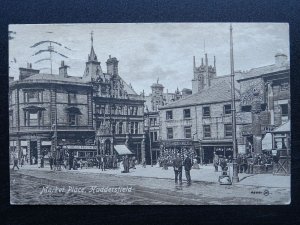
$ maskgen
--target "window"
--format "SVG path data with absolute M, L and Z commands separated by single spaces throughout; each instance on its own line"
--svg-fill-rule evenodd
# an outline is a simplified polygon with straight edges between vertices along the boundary
M 69 114 L 69 116 L 68 121 L 70 126 L 76 126 L 77 124 L 77 120 L 76 122 L 77 117 L 76 119 L 76 114 Z
M 173 139 L 173 128 L 167 128 L 167 139 Z
M 155 118 L 150 118 L 150 126 L 155 126 L 157 121 L 157 119 Z
M 185 120 L 186 118 L 190 118 L 191 116 L 191 114 L 190 109 L 184 109 L 183 112 Z
M 119 132 L 118 130 L 119 134 L 121 134 L 123 133 L 122 127 L 123 129 L 123 122 L 119 122 L 119 128 L 118 126 Z
M 116 124 L 113 122 L 111 126 L 112 126 L 112 133 L 115 134 L 116 132 Z
M 225 137 L 232 137 L 232 125 L 230 124 L 224 124 L 224 127 Z
M 13 111 L 10 111 L 9 114 L 9 126 L 12 127 L 13 127 Z
M 228 115 L 231 114 L 231 104 L 226 104 L 228 105 L 224 105 L 224 115 Z
M 203 130 L 204 138 L 210 138 L 211 136 L 211 130 L 210 125 L 203 125 Z
M 102 124 L 103 124 L 103 120 L 96 120 L 96 129 L 99 129 Z
M 71 104 L 76 104 L 77 102 L 77 98 L 76 93 L 72 92 L 71 91 L 68 95 L 68 103 Z
M 185 138 L 191 138 L 191 127 L 185 127 L 184 130 Z
M 210 107 L 209 106 L 205 106 L 204 108 L 203 106 L 203 116 L 205 117 L 209 117 L 210 115 Z
M 151 141 L 154 142 L 156 142 L 158 140 L 158 136 L 157 132 L 150 132 Z
M 134 115 L 134 108 L 135 107 L 131 106 L 129 108 L 129 115 Z
M 33 102 L 38 102 L 42 101 L 42 92 L 40 91 L 26 91 L 28 92 L 24 92 L 24 101 L 28 103 Z
M 281 115 L 284 116 L 288 116 L 288 104 L 283 104 L 279 105 L 281 106 Z
M 173 115 L 172 111 L 166 111 L 166 119 L 169 120 L 173 119 Z
M 285 83 L 281 83 L 280 86 L 280 91 L 284 91 L 289 90 L 289 83 L 287 82 L 283 82 Z
M 41 112 L 35 112 L 25 111 L 24 114 L 24 122 L 25 126 L 39 126 L 40 124 Z
M 134 134 L 134 122 L 131 122 L 130 125 L 130 130 L 131 132 L 129 133 Z
M 139 123 L 137 122 L 135 122 L 135 131 L 134 129 L 135 134 L 136 134 L 140 133 L 138 132 L 139 128 L 138 124 L 139 126 Z

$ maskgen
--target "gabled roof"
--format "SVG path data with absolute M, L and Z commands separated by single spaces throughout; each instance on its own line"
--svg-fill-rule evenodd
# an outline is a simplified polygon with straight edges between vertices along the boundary
M 188 106 L 193 105 L 210 104 L 208 103 L 221 102 L 230 101 L 231 99 L 231 87 L 230 76 L 222 76 L 224 77 L 219 77 L 215 80 L 213 85 L 212 86 L 197 93 L 188 96 L 184 98 L 174 102 L 170 103 L 165 106 L 159 108 L 161 109 L 174 108 Z M 239 91 L 236 89 L 235 95 L 237 100 L 239 99 L 240 95 Z

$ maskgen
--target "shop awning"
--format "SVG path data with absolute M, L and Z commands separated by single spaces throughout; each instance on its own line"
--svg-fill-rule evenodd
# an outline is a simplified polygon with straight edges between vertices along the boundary
M 134 154 L 124 145 L 115 145 L 114 147 L 118 154 L 121 155 L 125 155 Z
M 290 124 L 290 119 L 289 121 L 283 124 L 272 131 L 274 133 L 286 133 L 291 131 Z

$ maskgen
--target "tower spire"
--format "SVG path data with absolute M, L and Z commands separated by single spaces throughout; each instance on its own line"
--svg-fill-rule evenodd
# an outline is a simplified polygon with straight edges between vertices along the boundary
M 91 36 L 91 51 L 88 58 L 89 61 L 96 61 L 97 63 L 97 57 L 94 50 L 93 45 L 93 32 L 92 30 L 90 34 Z

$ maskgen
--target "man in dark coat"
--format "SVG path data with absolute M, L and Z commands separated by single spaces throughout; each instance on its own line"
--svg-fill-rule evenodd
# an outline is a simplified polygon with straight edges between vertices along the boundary
M 50 168 L 52 171 L 53 167 L 53 156 L 51 155 L 50 154 L 49 159 Z
M 182 183 L 182 161 L 179 154 L 177 154 L 175 159 L 173 161 L 173 165 L 175 176 L 175 182 L 177 185 L 178 181 L 178 175 L 179 177 L 179 181 L 181 185 Z
M 187 155 L 184 161 L 184 166 L 186 178 L 187 180 L 187 184 L 190 185 L 191 185 L 191 180 L 190 171 L 192 167 L 192 162 L 189 156 L 190 155 Z

